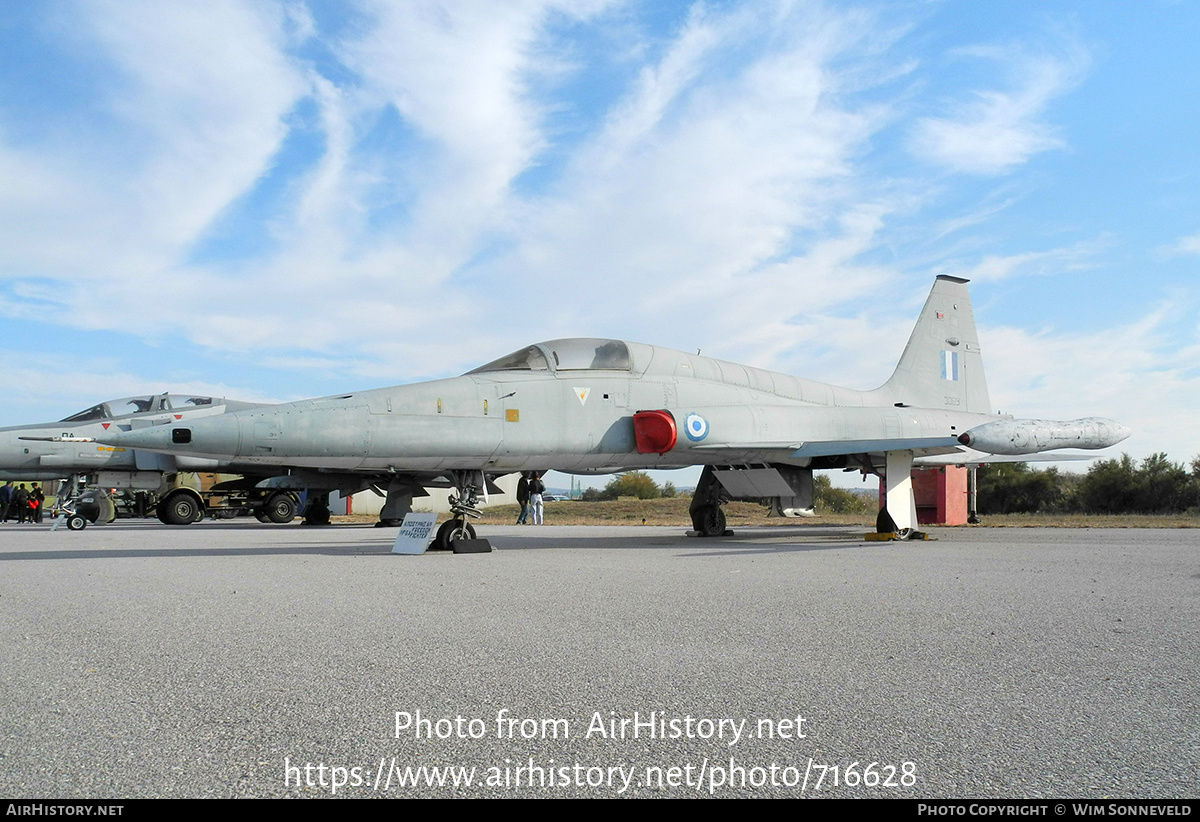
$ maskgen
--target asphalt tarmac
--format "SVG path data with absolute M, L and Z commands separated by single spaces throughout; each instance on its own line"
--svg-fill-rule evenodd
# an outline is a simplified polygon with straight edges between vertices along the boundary
M 314 528 L 237 520 L 180 527 L 125 521 L 75 532 L 18 524 L 0 525 L 0 795 L 7 798 L 497 796 L 802 796 L 1056 798 L 1180 798 L 1200 795 L 1200 532 L 1192 530 L 936 529 L 930 542 L 865 543 L 859 529 L 803 525 L 744 528 L 731 538 L 701 541 L 662 527 L 488 527 L 491 555 L 390 555 L 395 530 L 349 525 Z

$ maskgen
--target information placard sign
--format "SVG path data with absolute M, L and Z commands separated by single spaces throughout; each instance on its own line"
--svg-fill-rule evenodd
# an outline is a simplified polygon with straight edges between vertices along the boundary
M 436 513 L 408 513 L 405 517 L 397 535 L 391 553 L 415 555 L 424 553 L 429 545 L 437 517 Z

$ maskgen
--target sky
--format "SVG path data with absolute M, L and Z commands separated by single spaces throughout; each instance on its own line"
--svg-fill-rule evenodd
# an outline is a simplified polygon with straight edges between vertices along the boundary
M 534 341 L 569 336 L 615 337 L 692 351 L 858 389 L 874 388 L 889 377 L 936 274 L 968 278 L 995 410 L 1031 418 L 1113 417 L 1135 430 L 1115 451 L 1187 462 L 1200 453 L 1200 51 L 1200 4 L 1165 0 L 1025 2 L 634 2 L 630 0 L 513 0 L 504 3 L 263 0 L 0 2 L 0 404 L 0 425 L 59 419 L 103 399 L 171 390 L 274 402 L 456 375 Z

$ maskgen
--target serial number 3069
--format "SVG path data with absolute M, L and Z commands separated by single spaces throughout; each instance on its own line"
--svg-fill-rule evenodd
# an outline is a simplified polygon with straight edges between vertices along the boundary
M 835 787 L 839 785 L 851 787 L 863 786 L 870 787 L 880 786 L 887 787 L 910 787 L 916 784 L 916 763 L 909 761 L 903 762 L 898 766 L 873 762 L 864 766 L 856 760 L 845 767 L 812 763 L 812 769 L 819 772 L 816 783 L 811 789 L 819 790 L 825 781 L 826 787 Z

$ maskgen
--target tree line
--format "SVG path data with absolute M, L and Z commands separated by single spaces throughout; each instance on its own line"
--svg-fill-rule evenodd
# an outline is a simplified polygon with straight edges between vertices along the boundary
M 579 498 L 583 501 L 592 501 L 615 500 L 621 497 L 635 497 L 639 499 L 654 499 L 677 496 L 674 483 L 666 482 L 660 487 L 645 471 L 631 470 L 614 476 L 603 489 L 587 488 Z
M 636 497 L 640 499 L 653 499 L 676 496 L 677 492 L 673 483 L 667 481 L 660 487 L 646 472 L 634 470 L 614 476 L 603 489 L 588 488 L 579 498 L 583 501 L 615 500 L 619 497 Z M 874 496 L 860 494 L 844 489 L 833 487 L 828 476 L 817 474 L 814 478 L 814 507 L 818 513 L 873 513 L 877 507 Z
M 1187 513 L 1200 515 L 1200 456 L 1195 457 L 1188 466 L 1170 461 L 1165 453 L 1156 453 L 1137 462 L 1127 454 L 1093 463 L 1085 474 L 1060 471 L 1056 468 L 1036 469 L 1025 463 L 996 463 L 983 466 L 977 472 L 977 504 L 979 514 L 1036 513 L 1154 514 Z M 651 499 L 676 496 L 676 487 L 669 481 L 660 486 L 644 471 L 630 471 L 613 477 L 603 489 L 586 489 L 581 497 L 583 501 L 614 500 L 620 497 Z M 827 476 L 819 474 L 814 477 L 814 505 L 817 513 L 871 513 L 878 507 L 875 497 L 833 487 Z
M 1093 463 L 1085 475 L 1060 471 L 1056 468 L 1033 469 L 1026 463 L 998 463 L 981 467 L 977 473 L 977 501 L 979 514 L 1027 513 L 1163 514 L 1172 513 L 1200 513 L 1200 456 L 1193 459 L 1189 468 L 1170 461 L 1165 453 L 1156 453 L 1137 462 L 1128 455 Z

